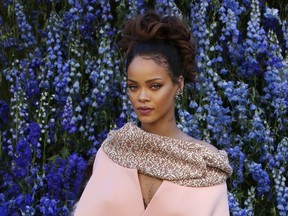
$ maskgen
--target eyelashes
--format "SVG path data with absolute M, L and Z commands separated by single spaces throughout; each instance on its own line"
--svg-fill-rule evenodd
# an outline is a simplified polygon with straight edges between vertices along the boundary
M 135 84 L 128 84 L 127 86 L 128 90 L 135 91 L 139 88 L 139 86 Z M 149 88 L 152 90 L 157 90 L 161 88 L 162 86 L 162 84 L 153 84 L 149 85 Z
M 127 85 L 128 90 L 129 90 L 133 91 L 137 89 L 137 86 L 135 85 Z
M 154 90 L 157 90 L 161 88 L 163 86 L 159 84 L 152 84 L 150 88 Z

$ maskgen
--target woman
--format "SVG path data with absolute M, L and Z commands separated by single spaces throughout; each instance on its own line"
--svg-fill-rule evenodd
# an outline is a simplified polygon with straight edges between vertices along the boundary
M 180 131 L 177 127 L 174 113 L 176 98 L 183 90 L 185 82 L 194 82 L 195 76 L 194 72 L 195 46 L 189 29 L 177 17 L 161 17 L 154 12 L 150 11 L 127 22 L 124 29 L 124 35 L 119 45 L 126 52 L 126 63 L 128 94 L 132 105 L 141 124 L 140 128 L 129 122 L 118 130 L 110 132 L 107 139 L 103 143 L 96 156 L 93 167 L 93 172 L 75 209 L 74 215 L 93 216 L 136 216 L 140 215 L 155 216 L 167 216 L 171 215 L 186 216 L 222 216 L 229 215 L 226 180 L 232 171 L 224 151 L 219 151 L 213 146 L 205 142 L 197 140 Z

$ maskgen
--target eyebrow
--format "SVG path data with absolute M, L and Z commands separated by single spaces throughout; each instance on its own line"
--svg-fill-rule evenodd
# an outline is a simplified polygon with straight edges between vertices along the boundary
M 145 83 L 150 83 L 154 81 L 163 80 L 162 78 L 156 78 L 152 79 L 145 81 Z M 127 79 L 127 83 L 129 81 L 134 83 L 138 83 L 139 82 L 129 79 Z

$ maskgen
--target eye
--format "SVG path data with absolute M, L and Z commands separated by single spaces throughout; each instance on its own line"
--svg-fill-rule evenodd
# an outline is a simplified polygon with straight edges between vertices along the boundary
M 133 84 L 128 84 L 128 87 L 127 85 L 128 90 L 135 91 L 137 89 L 137 85 Z
M 151 89 L 156 90 L 160 89 L 162 85 L 158 84 L 152 84 L 151 87 Z

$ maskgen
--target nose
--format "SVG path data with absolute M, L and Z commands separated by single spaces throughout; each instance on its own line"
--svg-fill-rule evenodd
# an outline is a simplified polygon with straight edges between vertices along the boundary
M 150 98 L 147 92 L 148 91 L 142 90 L 141 90 L 138 97 L 138 101 L 142 103 L 149 101 L 150 101 Z

